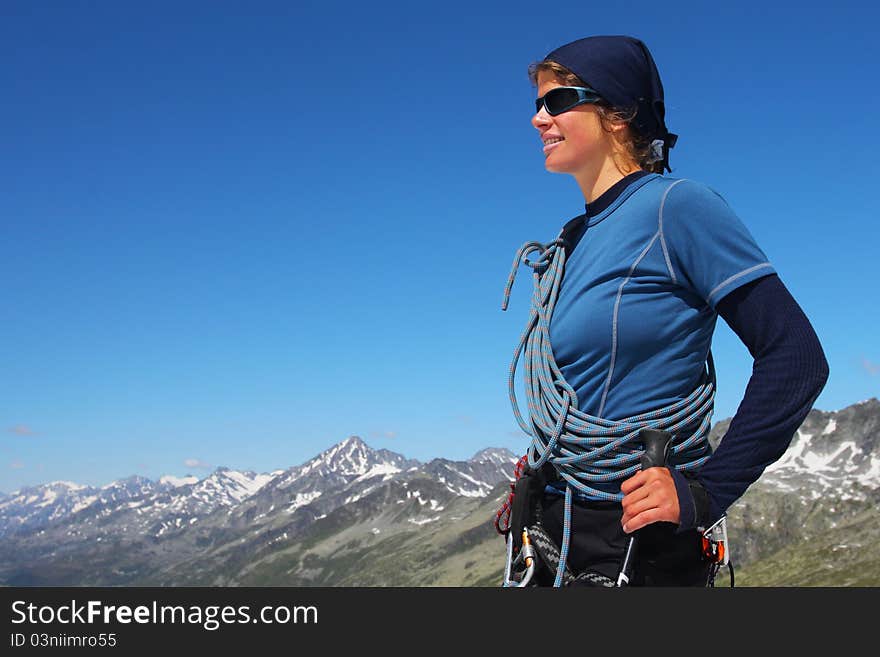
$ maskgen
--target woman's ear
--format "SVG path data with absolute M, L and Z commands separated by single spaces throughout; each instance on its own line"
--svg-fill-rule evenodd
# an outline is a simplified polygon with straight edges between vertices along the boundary
M 629 128 L 629 123 L 625 121 L 609 121 L 609 127 L 611 131 L 621 137 L 625 136 L 625 131 Z

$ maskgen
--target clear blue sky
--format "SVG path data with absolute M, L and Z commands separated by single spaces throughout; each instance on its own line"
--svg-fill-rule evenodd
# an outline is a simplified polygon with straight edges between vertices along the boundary
M 831 411 L 879 394 L 880 364 L 875 263 L 879 234 L 875 193 L 878 168 L 877 7 L 859 1 L 802 5 L 744 2 L 725 7 L 703 2 L 571 3 L 38 2 L 6 0 L 0 9 L 0 176 L 2 376 L 0 384 L 0 492 L 60 478 L 97 486 L 128 475 L 198 474 L 220 465 L 263 472 L 295 465 L 351 434 L 414 458 L 466 458 L 487 445 L 526 449 L 507 400 L 507 368 L 527 314 L 530 277 L 519 277 L 509 312 L 500 312 L 503 287 L 516 249 L 528 239 L 549 240 L 584 207 L 573 179 L 547 173 L 531 118 L 534 94 L 525 67 L 558 45 L 589 34 L 633 34 L 650 46 L 666 85 L 668 126 L 682 137 L 672 154 L 673 175 L 698 179 L 716 188 L 740 215 L 814 324 L 830 363 L 831 377 L 816 406 Z M 733 416 L 751 373 L 752 358 L 721 320 L 713 343 L 720 380 L 715 419 Z

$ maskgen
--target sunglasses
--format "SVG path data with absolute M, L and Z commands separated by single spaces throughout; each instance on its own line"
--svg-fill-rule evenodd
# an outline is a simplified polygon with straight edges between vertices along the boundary
M 549 115 L 556 116 L 580 105 L 601 102 L 601 98 L 595 90 L 585 87 L 571 87 L 566 86 L 554 88 L 535 100 L 536 112 L 540 112 L 543 106 Z

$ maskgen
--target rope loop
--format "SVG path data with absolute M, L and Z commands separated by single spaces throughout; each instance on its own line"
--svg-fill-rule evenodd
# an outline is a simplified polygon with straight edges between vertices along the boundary
M 535 241 L 527 242 L 517 251 L 505 289 L 502 305 L 502 311 L 508 309 L 509 297 L 520 262 L 532 269 L 537 277 L 541 277 L 546 274 L 557 253 L 562 253 L 565 242 L 558 238 L 545 245 Z M 540 254 L 535 262 L 528 260 L 527 256 L 534 252 L 539 252 Z
M 531 443 L 524 458 L 533 470 L 551 462 L 565 484 L 566 506 L 560 574 L 564 566 L 568 546 L 569 516 L 573 493 L 588 500 L 621 501 L 623 496 L 613 484 L 629 477 L 639 470 L 644 447 L 638 436 L 643 428 L 666 430 L 673 433 L 669 455 L 669 466 L 684 471 L 698 469 L 712 455 L 708 437 L 713 412 L 716 381 L 714 362 L 710 350 L 700 383 L 688 397 L 666 407 L 614 421 L 590 415 L 579 410 L 576 392 L 565 379 L 555 361 L 550 340 L 550 323 L 562 280 L 566 257 L 564 240 L 559 237 L 549 243 L 527 242 L 517 252 L 505 289 L 502 310 L 506 310 L 518 266 L 521 262 L 534 270 L 534 284 L 529 319 L 518 344 L 509 370 L 508 387 L 514 414 L 522 430 L 531 437 Z M 525 391 L 529 413 L 527 422 L 520 411 L 515 391 L 516 371 L 521 355 L 523 360 Z M 536 252 L 540 254 L 533 263 L 526 257 Z

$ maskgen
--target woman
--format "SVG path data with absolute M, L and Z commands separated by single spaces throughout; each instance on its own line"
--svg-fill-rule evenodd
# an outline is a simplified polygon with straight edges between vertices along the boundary
M 557 241 L 526 244 L 517 256 L 508 289 L 520 259 L 536 251 L 536 288 L 532 315 L 521 345 L 527 359 L 526 386 L 531 417 L 524 421 L 512 392 L 516 359 L 511 374 L 511 394 L 519 424 L 533 437 L 526 470 L 538 483 L 536 500 L 520 502 L 514 544 L 520 546 L 519 525 L 543 530 L 540 538 L 561 553 L 561 563 L 543 558 L 534 576 L 534 583 L 608 585 L 616 583 L 630 537 L 638 532 L 638 550 L 630 582 L 637 585 L 706 585 L 710 567 L 701 551 L 701 529 L 711 527 L 785 449 L 827 381 L 828 365 L 812 326 L 742 222 L 718 194 L 701 183 L 662 175 L 677 137 L 666 129 L 663 89 L 652 55 L 640 40 L 624 36 L 596 36 L 565 44 L 529 69 L 538 97 L 532 123 L 541 137 L 547 171 L 573 175 L 585 200 L 585 212 L 567 223 Z M 754 356 L 754 370 L 742 401 L 720 445 L 713 454 L 707 440 L 715 389 L 710 340 L 720 314 Z M 639 468 L 641 429 L 662 429 L 673 435 L 666 467 Z

